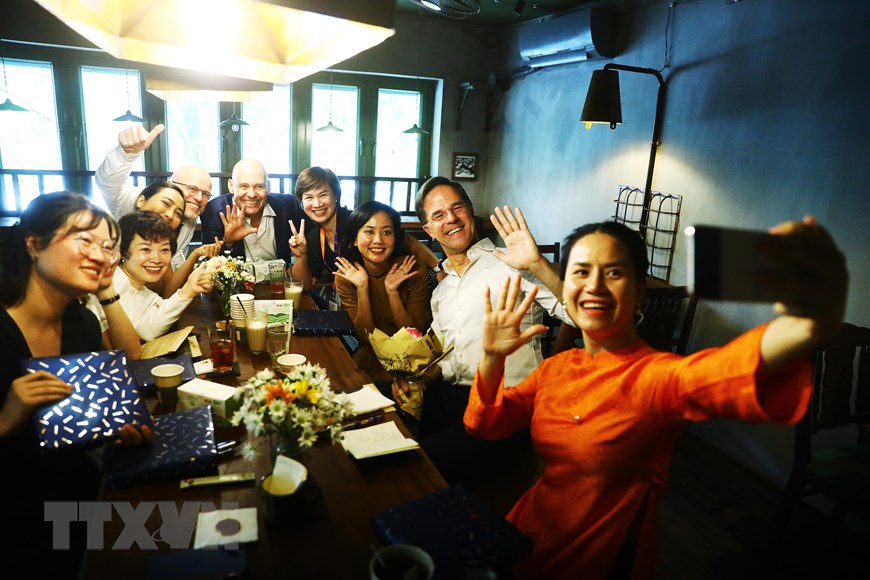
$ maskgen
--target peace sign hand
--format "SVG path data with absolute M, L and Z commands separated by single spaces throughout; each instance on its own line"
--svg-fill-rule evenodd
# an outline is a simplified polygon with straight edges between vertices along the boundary
M 520 277 L 518 273 L 513 280 L 506 279 L 498 298 L 495 309 L 492 308 L 490 290 L 487 286 L 485 293 L 483 332 L 483 348 L 486 355 L 506 357 L 528 342 L 536 335 L 546 331 L 547 327 L 541 324 L 533 325 L 522 333 L 519 327 L 524 316 L 534 301 L 537 293 L 537 287 L 533 287 L 517 307 L 517 302 L 521 289 Z
M 416 275 L 416 271 L 414 267 L 416 263 L 416 258 L 410 255 L 403 258 L 402 262 L 394 264 L 386 276 L 384 282 L 385 288 L 389 293 L 396 292 L 402 283 Z
M 300 224 L 299 230 L 297 231 L 292 221 L 293 220 L 288 221 L 291 231 L 291 235 L 288 241 L 290 249 L 295 258 L 299 258 L 307 255 L 307 241 L 305 237 L 305 220 L 303 219 Z
M 336 270 L 335 275 L 348 281 L 354 285 L 358 289 L 367 288 L 369 279 L 367 271 L 357 263 L 352 263 L 343 257 L 336 257 Z

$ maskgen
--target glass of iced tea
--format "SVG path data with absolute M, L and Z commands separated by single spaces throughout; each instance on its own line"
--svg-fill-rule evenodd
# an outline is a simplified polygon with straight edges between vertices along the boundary
M 285 271 L 283 263 L 274 262 L 269 264 L 269 276 L 271 293 L 275 295 L 282 295 L 284 291 L 284 285 Z
M 221 320 L 215 322 L 209 323 L 208 328 L 209 343 L 214 370 L 220 372 L 232 371 L 235 354 L 235 338 L 234 325 L 232 320 Z

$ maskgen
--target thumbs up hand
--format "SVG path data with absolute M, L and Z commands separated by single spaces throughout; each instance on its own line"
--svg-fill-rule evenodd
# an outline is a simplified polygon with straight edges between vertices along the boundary
M 159 135 L 164 131 L 165 127 L 163 124 L 158 124 L 149 132 L 140 125 L 132 126 L 125 129 L 119 133 L 118 139 L 119 143 L 126 153 L 131 154 L 138 154 L 144 152 Z

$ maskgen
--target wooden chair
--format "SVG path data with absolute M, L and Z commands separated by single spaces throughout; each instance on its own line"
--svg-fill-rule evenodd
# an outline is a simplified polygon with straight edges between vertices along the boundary
M 543 356 L 546 357 L 554 352 L 554 346 L 561 324 L 560 320 L 551 316 L 545 311 L 542 322 L 548 329 L 541 337 L 541 347 Z M 558 267 L 561 259 L 561 245 L 558 241 L 552 244 L 538 244 L 538 248 L 541 254 L 546 257 Z
M 641 309 L 644 318 L 638 323 L 638 333 L 649 345 L 658 350 L 667 350 L 680 354 L 686 354 L 689 335 L 698 301 L 697 297 L 689 295 L 685 286 L 647 287 Z M 582 331 L 568 325 L 562 325 L 553 344 L 552 355 L 575 347 L 578 340 L 582 339 Z
M 675 286 L 673 287 L 651 287 L 646 289 L 641 309 L 643 317 L 638 324 L 638 333 L 649 345 L 658 350 L 669 350 L 678 354 L 685 354 L 692 323 L 698 300 L 696 296 L 689 296 L 686 286 Z
M 771 540 L 771 549 L 774 560 L 778 560 L 789 519 L 800 498 L 810 495 L 822 493 L 834 500 L 832 523 L 831 545 L 836 546 L 836 540 L 847 513 L 853 512 L 870 520 L 870 443 L 860 441 L 870 425 L 870 329 L 844 323 L 835 338 L 815 353 L 814 360 L 813 391 L 808 413 L 795 428 L 795 451 L 791 474 L 777 515 Z M 857 431 L 855 444 L 831 448 L 813 449 L 813 437 L 822 431 L 843 428 L 849 426 Z

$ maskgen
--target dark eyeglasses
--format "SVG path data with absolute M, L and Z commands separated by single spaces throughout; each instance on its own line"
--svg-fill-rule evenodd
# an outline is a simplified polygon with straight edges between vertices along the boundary
M 174 184 L 185 187 L 191 195 L 201 194 L 205 200 L 209 199 L 212 193 L 208 190 L 201 189 L 196 186 L 183 183 L 177 181 L 173 181 Z

